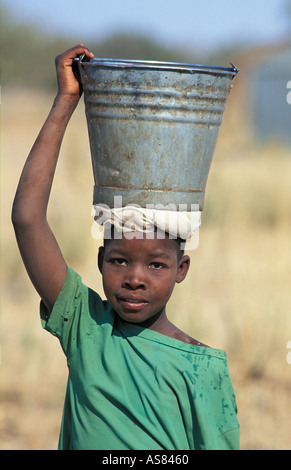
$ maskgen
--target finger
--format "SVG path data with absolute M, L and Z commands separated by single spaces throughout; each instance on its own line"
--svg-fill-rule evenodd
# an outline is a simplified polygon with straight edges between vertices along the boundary
M 82 43 L 81 43 L 69 50 L 70 51 L 74 54 L 76 54 L 75 57 L 74 57 L 75 59 L 76 55 L 85 54 L 89 58 L 93 58 L 94 56 L 94 54 Z
M 85 55 L 90 61 L 94 56 L 94 55 L 88 48 L 81 44 L 80 44 L 76 46 L 75 46 L 56 57 L 56 63 L 59 64 L 62 62 L 65 64 L 66 63 L 71 65 L 72 61 L 77 57 L 82 54 L 86 54 Z

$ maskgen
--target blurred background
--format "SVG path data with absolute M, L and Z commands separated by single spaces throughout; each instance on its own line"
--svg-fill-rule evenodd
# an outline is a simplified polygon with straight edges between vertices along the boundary
M 39 317 L 39 299 L 30 282 L 21 261 L 10 220 L 11 206 L 22 167 L 32 145 L 50 109 L 56 90 L 54 57 L 78 42 L 84 42 L 97 56 L 187 62 L 228 66 L 230 61 L 240 68 L 229 97 L 208 180 L 198 249 L 190 253 L 192 263 L 188 278 L 177 287 L 168 307 L 169 316 L 178 326 L 205 343 L 227 351 L 230 371 L 237 399 L 242 449 L 291 449 L 291 359 L 291 301 L 290 297 L 291 257 L 291 0 L 215 0 L 208 2 L 197 0 L 105 0 L 64 1 L 3 0 L 0 4 L 2 102 L 1 107 L 1 288 L 0 449 L 53 449 L 57 447 L 67 375 L 65 359 L 57 340 L 41 329 Z M 81 101 L 65 135 L 50 202 L 49 219 L 68 263 L 81 274 L 85 283 L 102 293 L 100 278 L 96 264 L 98 242 L 91 237 L 91 208 L 93 193 L 93 178 L 84 106 Z

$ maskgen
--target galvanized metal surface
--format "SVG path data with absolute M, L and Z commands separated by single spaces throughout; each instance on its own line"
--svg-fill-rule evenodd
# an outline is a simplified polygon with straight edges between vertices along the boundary
M 187 64 L 115 60 L 109 59 L 95 59 L 91 62 L 78 62 L 83 87 L 95 185 L 94 190 L 94 204 L 104 203 L 113 208 L 115 195 L 122 196 L 122 205 L 137 204 L 144 207 L 148 204 L 158 205 L 186 204 L 189 211 L 193 203 L 203 210 L 205 187 L 222 118 L 231 83 L 238 70 L 234 67 L 226 68 Z

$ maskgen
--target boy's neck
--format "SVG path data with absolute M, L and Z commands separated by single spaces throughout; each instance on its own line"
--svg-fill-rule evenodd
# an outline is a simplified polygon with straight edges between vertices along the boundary
M 196 340 L 185 333 L 172 323 L 168 319 L 165 310 L 163 313 L 159 313 L 147 320 L 138 324 L 138 326 L 152 330 L 157 332 L 161 334 L 186 343 L 191 344 L 198 346 L 210 347 Z

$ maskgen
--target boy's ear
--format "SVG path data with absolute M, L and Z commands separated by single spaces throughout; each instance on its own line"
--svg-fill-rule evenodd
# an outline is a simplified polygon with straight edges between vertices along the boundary
M 182 282 L 186 277 L 190 266 L 190 257 L 187 255 L 183 255 L 178 265 L 178 270 L 176 280 L 177 284 L 178 283 Z
M 104 255 L 104 248 L 102 245 L 100 248 L 99 246 L 98 255 L 98 268 L 101 274 L 102 274 L 102 270 Z

